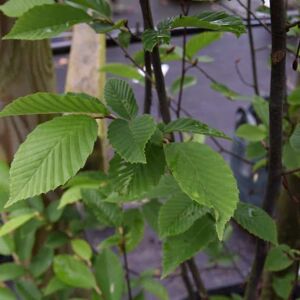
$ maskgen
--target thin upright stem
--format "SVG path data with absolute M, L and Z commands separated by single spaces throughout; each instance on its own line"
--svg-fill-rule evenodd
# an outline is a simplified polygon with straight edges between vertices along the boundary
M 187 267 L 185 263 L 183 263 L 180 265 L 181 271 L 181 275 L 183 282 L 185 286 L 190 300 L 195 300 L 195 294 L 194 292 L 192 283 L 190 281 L 190 277 L 189 279 Z
M 162 70 L 159 49 L 158 45 L 156 45 L 153 50 L 151 55 L 154 74 L 155 76 L 155 83 L 159 102 L 160 110 L 161 115 L 164 122 L 168 124 L 171 120 L 171 117 L 168 100 L 166 89 L 164 76 Z M 153 19 L 152 14 L 151 8 L 149 0 L 140 0 L 140 5 L 142 12 L 144 23 L 146 25 L 146 29 L 154 29 Z
M 144 112 L 145 114 L 149 114 L 151 113 L 152 99 L 152 81 L 148 78 L 152 78 L 152 70 L 151 57 L 151 53 L 147 51 L 146 50 L 144 54 L 145 60 L 145 68 L 147 76 L 146 75 L 145 81 L 145 85 Z
M 279 195 L 281 186 L 282 168 L 282 135 L 283 105 L 286 93 L 286 73 L 285 69 L 286 61 L 286 13 L 284 0 L 271 1 L 271 18 L 272 40 L 271 65 L 271 85 L 270 90 L 269 113 L 270 120 L 269 133 L 270 145 L 268 155 L 269 166 L 268 173 L 268 179 L 265 196 L 263 203 L 263 208 L 268 214 L 272 215 L 274 210 L 275 202 Z M 268 249 L 268 245 L 263 241 L 258 239 L 257 242 L 255 256 L 246 291 L 245 300 L 253 300 L 257 299 L 257 287 L 261 279 L 262 272 Z

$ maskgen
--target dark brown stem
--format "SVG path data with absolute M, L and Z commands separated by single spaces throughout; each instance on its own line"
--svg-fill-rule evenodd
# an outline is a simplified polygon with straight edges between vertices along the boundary
M 126 245 L 126 240 L 124 227 L 120 227 L 119 230 L 122 238 L 121 241 L 120 249 L 123 255 L 124 264 L 125 276 L 127 287 L 128 296 L 128 300 L 133 300 L 133 296 L 131 286 L 130 275 L 130 271 L 127 254 Z
M 247 10 L 246 8 L 247 14 L 247 21 L 248 31 L 248 35 L 250 50 L 251 60 L 252 70 L 253 84 L 253 88 L 256 95 L 259 95 L 259 88 L 257 72 L 256 57 L 255 47 L 254 42 L 253 33 L 251 23 L 251 1 L 253 0 L 247 0 Z
M 193 290 L 193 287 L 190 281 L 190 279 L 188 275 L 188 272 L 187 267 L 185 263 L 184 263 L 180 265 L 181 271 L 181 275 L 182 279 L 187 291 L 189 298 L 187 299 L 195 300 L 195 294 Z
M 283 105 L 285 96 L 286 84 L 285 64 L 286 60 L 286 13 L 284 0 L 271 1 L 271 27 L 272 31 L 271 76 L 271 82 L 269 108 L 270 124 L 269 130 L 270 144 L 268 157 L 269 162 L 268 179 L 265 196 L 263 204 L 263 209 L 272 216 L 274 210 L 275 202 L 279 195 L 281 186 L 282 164 L 282 133 Z M 257 240 L 255 256 L 247 287 L 245 297 L 246 300 L 253 300 L 257 299 L 257 287 L 260 281 L 267 252 L 268 245 L 263 240 Z
M 194 259 L 192 258 L 187 261 L 187 264 L 191 273 L 195 284 L 197 288 L 198 294 L 202 300 L 208 300 L 209 298 L 208 294 L 203 281 L 201 277 L 198 269 Z
M 151 113 L 152 99 L 152 82 L 149 78 L 149 77 L 152 78 L 152 70 L 151 57 L 151 53 L 147 51 L 146 50 L 144 54 L 145 60 L 145 70 L 147 75 L 145 79 L 145 91 L 144 108 L 144 112 L 145 114 L 149 114 Z
M 161 64 L 159 49 L 158 44 L 154 48 L 151 56 L 152 60 L 153 69 L 155 77 L 155 83 L 158 96 L 159 103 L 161 115 L 164 122 L 168 124 L 171 120 L 171 117 L 166 89 L 164 76 L 162 71 Z M 151 7 L 150 6 L 149 0 L 140 0 L 140 5 L 142 12 L 144 22 L 146 29 L 154 29 Z

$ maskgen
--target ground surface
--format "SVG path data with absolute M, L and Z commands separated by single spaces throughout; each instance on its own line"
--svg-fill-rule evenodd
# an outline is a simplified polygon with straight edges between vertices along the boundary
M 223 38 L 206 49 L 200 54 L 212 56 L 215 60 L 212 64 L 203 64 L 202 67 L 215 79 L 227 85 L 234 90 L 245 95 L 253 95 L 252 89 L 244 84 L 235 70 L 235 61 L 240 60 L 239 66 L 247 83 L 252 81 L 248 38 L 247 34 L 238 38 L 231 34 L 224 34 Z M 246 107 L 247 103 L 229 101 L 219 94 L 210 89 L 210 82 L 196 70 L 190 73 L 198 78 L 198 84 L 185 92 L 183 107 L 196 118 L 232 136 L 234 129 L 237 107 Z M 197 257 L 197 263 L 200 269 L 206 269 L 203 273 L 204 281 L 208 288 L 214 288 L 243 281 L 249 270 L 253 252 L 253 241 L 246 235 L 239 230 L 235 230 L 233 237 L 228 244 L 231 252 L 240 254 L 241 258 L 237 262 L 240 272 L 233 268 L 206 268 L 207 258 L 202 254 Z M 160 268 L 161 245 L 155 238 L 153 232 L 149 229 L 139 249 L 129 256 L 129 262 L 132 269 L 140 271 L 150 268 Z M 268 95 L 269 85 L 269 72 L 268 62 L 270 35 L 263 28 L 257 27 L 254 30 L 255 45 L 257 53 L 259 84 L 261 95 Z M 156 22 L 166 17 L 178 14 L 179 10 L 176 1 L 166 1 L 153 0 L 152 3 Z M 122 5 L 128 4 L 127 10 L 117 17 L 128 18 L 130 23 L 133 28 L 136 22 L 140 22 L 138 0 L 121 0 Z M 172 300 L 183 299 L 186 293 L 180 278 L 172 278 L 165 281 L 170 293 Z M 58 90 L 63 91 L 67 59 L 67 56 L 56 56 Z M 108 48 L 108 62 L 128 62 L 118 48 Z M 166 80 L 169 84 L 180 75 L 180 65 L 176 63 L 169 64 L 170 69 L 166 76 Z M 192 13 L 211 7 L 216 10 L 222 8 L 214 4 L 193 5 Z M 142 103 L 143 99 L 143 89 L 135 85 L 137 99 Z M 132 53 L 140 49 L 140 45 L 134 45 L 128 50 Z M 181 45 L 181 38 L 175 38 L 174 43 Z M 288 73 L 292 79 L 293 72 L 288 65 Z M 231 1 L 230 5 L 237 5 L 235 1 Z M 244 11 L 239 8 L 240 14 Z M 155 99 L 155 107 L 158 104 Z M 225 147 L 231 147 L 228 143 Z

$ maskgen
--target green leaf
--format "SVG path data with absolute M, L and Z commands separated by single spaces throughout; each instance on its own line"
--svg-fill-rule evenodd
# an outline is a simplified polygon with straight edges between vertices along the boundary
M 104 250 L 97 256 L 95 264 L 96 275 L 96 279 L 105 298 L 105 300 L 121 300 L 123 292 L 124 286 L 124 279 L 123 268 L 121 263 L 118 257 L 109 249 Z
M 271 249 L 268 253 L 265 264 L 265 268 L 267 271 L 274 272 L 280 271 L 285 269 L 289 267 L 289 266 L 293 264 L 293 260 L 291 256 L 289 254 L 290 250 L 291 250 L 289 246 L 282 244 L 283 245 L 278 245 L 278 246 Z
M 80 239 L 75 239 L 71 241 L 71 245 L 73 250 L 78 256 L 87 261 L 90 261 L 92 257 L 93 253 L 91 248 L 89 244 L 84 240 Z
M 72 26 L 79 23 L 87 23 L 92 21 L 92 17 L 80 9 L 66 5 L 60 4 L 51 4 L 49 5 L 35 6 L 24 14 L 17 20 L 11 31 L 3 39 L 7 39 L 38 40 L 50 38 L 54 37 L 70 28 Z
M 250 100 L 250 97 L 244 96 L 234 91 L 225 85 L 221 83 L 215 81 L 211 83 L 211 88 L 215 91 L 219 93 L 230 100 Z
M 198 252 L 202 249 L 206 247 L 215 237 L 215 230 L 213 220 L 207 215 L 195 222 L 193 226 L 187 231 L 177 236 L 167 238 L 163 244 L 163 272 L 162 277 L 165 277 L 175 270 L 175 268 L 185 261 L 194 256 Z
M 121 46 L 125 48 L 128 48 L 130 44 L 131 40 L 131 33 L 127 31 L 121 31 L 118 36 L 118 40 Z
M 169 296 L 168 291 L 164 286 L 163 284 L 158 281 L 151 278 L 142 278 L 140 282 L 140 284 L 144 289 L 144 290 L 153 295 L 157 297 L 157 299 L 165 300 L 169 300 Z
M 236 210 L 234 216 L 234 218 L 238 224 L 248 231 L 252 234 L 264 240 L 272 243 L 276 245 L 277 243 L 277 234 L 276 225 L 274 221 L 265 211 L 260 208 L 250 204 L 246 203 L 239 202 Z
M 212 150 L 209 146 L 193 142 L 185 143 L 173 143 L 165 146 L 165 151 L 167 163 L 174 177 L 183 191 L 191 198 L 200 204 L 214 209 L 216 221 L 216 226 L 219 239 L 222 239 L 225 226 L 233 215 L 239 200 L 239 195 L 236 182 L 231 170 L 220 154 Z
M 46 216 L 48 220 L 52 223 L 54 223 L 58 221 L 61 217 L 63 213 L 63 210 L 61 209 L 59 209 L 60 202 L 57 200 L 53 201 L 48 205 L 48 206 L 46 210 Z
M 6 236 L 0 237 L 0 254 L 6 256 L 10 255 L 11 254 L 15 251 L 15 243 L 13 237 L 9 235 L 4 235 Z
M 266 128 L 262 125 L 257 125 L 259 126 L 247 124 L 242 124 L 244 125 L 239 126 L 236 131 L 236 136 L 237 136 L 251 142 L 258 142 L 264 140 L 267 136 L 267 132 Z
M 290 144 L 292 148 L 296 151 L 300 151 L 300 124 L 297 124 L 297 125 L 292 134 L 290 138 Z
M 0 237 L 4 236 L 10 233 L 21 226 L 26 223 L 32 219 L 36 216 L 36 213 L 30 213 L 22 215 L 13 218 L 0 227 Z
M 96 217 L 98 221 L 109 226 L 120 226 L 123 220 L 123 213 L 121 209 L 117 204 L 105 202 L 102 195 L 101 195 L 100 191 L 88 189 L 84 189 L 82 192 L 82 196 L 85 204 L 88 208 Z
M 140 82 L 144 81 L 144 77 L 141 75 L 137 69 L 131 66 L 126 64 L 116 63 L 111 63 L 103 66 L 100 70 L 100 71 L 112 74 L 118 76 L 126 78 L 133 80 L 142 81 Z
M 170 236 L 177 235 L 186 231 L 192 226 L 194 222 L 208 212 L 208 210 L 194 201 L 189 198 L 185 193 L 179 193 L 169 199 L 161 208 L 159 212 L 159 216 L 158 220 L 160 237 L 163 238 Z
M 191 87 L 197 84 L 197 78 L 193 76 L 185 76 L 184 78 L 183 85 L 183 89 L 187 89 L 185 88 Z M 176 94 L 179 93 L 181 86 L 181 81 L 182 81 L 181 77 L 179 77 L 173 82 L 170 89 L 172 94 Z
M 222 37 L 222 33 L 216 32 L 205 32 L 203 33 L 197 34 L 190 38 L 186 45 L 186 53 L 187 57 L 191 59 L 194 56 L 201 50 L 214 42 Z
M 14 293 L 8 288 L 0 287 L 0 296 L 1 300 L 15 300 L 17 299 Z
M 96 287 L 96 282 L 93 274 L 86 265 L 82 262 L 69 255 L 59 255 L 54 258 L 54 263 L 53 268 L 55 274 L 59 280 L 68 285 L 78 288 L 84 288 L 88 289 Z
M 7 105 L 0 113 L 0 117 L 23 115 L 46 114 L 66 113 L 87 114 L 95 114 L 103 116 L 109 114 L 107 108 L 96 98 L 83 94 L 74 94 L 70 93 L 62 95 L 53 94 L 49 93 L 37 93 L 35 94 L 19 98 L 10 104 Z
M 14 263 L 4 263 L 0 265 L 0 281 L 5 281 L 14 280 L 24 275 L 25 273 L 25 271 L 23 267 Z
M 28 0 L 24 1 L 16 0 L 8 0 L 10 1 L 6 1 L 3 5 L 0 5 L 0 11 L 2 11 L 6 16 L 13 17 L 19 17 L 23 15 L 26 12 L 35 6 L 39 5 L 48 4 L 53 4 L 55 0 Z
M 46 287 L 43 292 L 44 294 L 44 296 L 48 296 L 61 290 L 69 288 L 71 288 L 65 284 L 56 277 L 53 277 L 49 282 L 47 286 Z
M 205 11 L 196 16 L 183 16 L 177 17 L 173 20 L 172 24 L 172 28 L 185 27 L 194 27 L 203 29 L 207 29 L 215 31 L 231 32 L 239 36 L 247 31 L 241 18 L 235 16 L 231 16 L 224 12 L 215 12 Z
M 70 116 L 58 117 L 40 125 L 28 136 L 26 140 L 20 147 L 14 158 L 10 172 L 10 188 L 11 194 L 7 206 L 11 205 L 16 202 L 52 190 L 65 183 L 73 176 L 84 166 L 86 160 L 91 153 L 97 136 L 97 125 L 96 121 L 86 116 Z
M 112 14 L 111 8 L 110 5 L 107 0 L 68 0 L 68 2 L 77 4 L 84 7 L 85 8 L 92 9 L 102 16 L 103 17 L 110 18 Z
M 299 152 L 295 151 L 293 147 L 289 144 L 291 143 L 289 142 L 285 144 L 283 148 L 283 163 L 286 168 L 292 170 L 300 167 L 300 157 Z
M 25 280 L 20 280 L 16 282 L 16 290 L 19 297 L 18 299 L 27 300 L 42 300 L 42 296 L 40 291 L 34 282 L 23 279 Z
M 54 250 L 46 247 L 42 247 L 44 248 L 41 248 L 37 255 L 34 256 L 29 267 L 31 273 L 34 277 L 38 277 L 48 270 L 52 263 L 54 255 Z
M 267 126 L 269 125 L 269 103 L 264 98 L 256 96 L 252 102 L 253 107 L 256 113 L 262 122 Z
M 142 212 L 145 219 L 150 227 L 157 233 L 159 233 L 158 220 L 158 215 L 162 205 L 158 200 L 154 199 L 152 199 L 152 200 L 142 206 Z
M 144 238 L 144 221 L 143 217 L 141 213 L 138 209 L 129 209 L 131 210 L 127 210 L 124 214 L 124 222 L 125 232 L 126 248 L 129 252 L 134 250 Z
M 129 120 L 135 117 L 138 112 L 138 108 L 134 94 L 132 89 L 128 83 L 122 80 L 116 79 L 110 79 L 106 84 L 104 94 L 107 103 L 111 108 L 115 112 L 121 117 Z
M 115 120 L 109 125 L 108 134 L 108 138 L 114 149 L 123 159 L 131 163 L 146 163 L 145 147 L 147 143 L 156 130 L 156 125 L 152 116 L 148 115 L 144 115 L 136 118 L 130 121 L 123 120 L 119 119 Z
M 158 30 L 148 29 L 144 31 L 142 35 L 142 39 L 143 45 L 145 50 L 148 51 L 152 52 L 154 47 L 159 44 L 168 44 L 170 40 L 170 31 L 164 28 L 159 29 L 158 27 Z
M 128 163 L 124 161 L 118 156 L 115 157 L 111 163 L 110 174 L 112 181 L 111 183 L 113 191 L 117 191 L 122 199 L 123 196 L 123 201 L 134 199 L 142 198 L 145 194 L 158 184 L 165 170 L 165 159 L 163 149 L 161 146 L 157 146 L 149 143 L 146 147 L 146 164 L 139 163 L 133 164 Z
M 300 87 L 298 87 L 292 91 L 288 96 L 288 103 L 291 105 L 300 105 Z
M 282 276 L 276 275 L 273 276 L 272 281 L 272 287 L 278 296 L 283 299 L 288 299 L 291 294 L 293 290 L 295 278 L 293 271 Z
M 171 122 L 164 127 L 163 130 L 164 133 L 169 133 L 177 131 L 184 132 L 192 133 L 196 134 L 200 134 L 217 137 L 229 139 L 229 137 L 223 133 L 223 132 L 216 129 L 210 127 L 206 124 L 196 120 L 189 118 L 180 118 L 176 120 Z

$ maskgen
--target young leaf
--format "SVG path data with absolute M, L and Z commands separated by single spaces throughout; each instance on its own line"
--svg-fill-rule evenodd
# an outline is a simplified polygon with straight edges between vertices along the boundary
M 92 17 L 80 9 L 66 5 L 60 4 L 51 4 L 49 5 L 35 6 L 24 14 L 17 20 L 11 31 L 3 38 L 6 39 L 39 40 L 54 37 L 61 33 L 65 31 L 72 26 L 79 23 L 87 23 L 92 21 Z
M 24 1 L 16 0 L 10 0 L 1 5 L 0 6 L 0 11 L 2 11 L 6 16 L 13 17 L 19 17 L 29 10 L 35 6 L 39 5 L 48 4 L 53 4 L 55 0 L 28 0 Z
M 266 270 L 271 272 L 275 272 L 283 270 L 287 268 L 291 265 L 293 264 L 293 260 L 291 256 L 289 254 L 290 250 L 291 250 L 289 246 L 283 244 L 276 247 L 275 247 L 270 250 L 267 256 L 265 264 L 265 268 Z
M 182 16 L 174 18 L 172 24 L 172 28 L 185 27 L 194 27 L 198 28 L 207 29 L 215 31 L 231 32 L 239 36 L 247 31 L 243 23 L 241 18 L 235 16 L 231 16 L 224 12 L 217 12 L 205 11 L 196 16 Z
M 96 282 L 93 274 L 86 265 L 82 262 L 69 255 L 59 255 L 55 257 L 53 266 L 54 272 L 58 279 L 67 285 L 72 286 L 78 288 L 84 288 L 88 289 L 96 287 Z
M 96 279 L 106 300 L 121 300 L 123 292 L 124 286 L 124 280 L 123 267 L 118 257 L 109 249 L 104 250 L 97 256 L 95 264 L 96 275 Z
M 110 79 L 106 84 L 104 94 L 107 103 L 111 108 L 115 112 L 121 117 L 128 120 L 135 118 L 138 112 L 138 108 L 134 94 L 132 89 L 128 83 L 122 80 L 114 79 Z
M 174 177 L 183 191 L 191 198 L 200 204 L 214 209 L 215 213 L 217 231 L 219 239 L 222 239 L 224 229 L 226 224 L 233 215 L 239 200 L 239 195 L 236 182 L 232 173 L 229 167 L 221 156 L 206 145 L 192 142 L 186 143 L 173 143 L 165 146 L 165 151 L 167 163 Z
M 194 222 L 208 212 L 207 208 L 205 208 L 189 198 L 185 193 L 179 193 L 169 199 L 161 208 L 159 212 L 159 216 L 158 220 L 160 237 L 163 238 L 170 236 L 177 235 L 186 231 L 192 226 Z
M 264 98 L 257 96 L 255 96 L 252 102 L 253 107 L 255 111 L 255 112 L 263 123 L 264 124 L 267 126 L 269 125 L 269 107 L 268 100 L 267 102 Z
M 194 224 L 189 230 L 177 236 L 167 238 L 163 244 L 163 272 L 162 276 L 163 278 L 170 274 L 178 266 L 183 262 L 194 256 L 198 252 L 202 249 L 206 247 L 215 237 L 215 230 L 213 220 L 207 215 L 201 218 L 197 221 Z
M 278 296 L 282 299 L 288 299 L 291 294 L 293 290 L 295 280 L 295 276 L 293 272 L 290 272 L 282 276 L 278 275 L 274 275 L 272 279 L 272 287 Z
M 144 79 L 143 75 L 141 75 L 137 69 L 131 66 L 126 64 L 116 63 L 111 63 L 103 66 L 100 70 L 100 71 L 105 72 L 118 76 L 133 80 L 141 81 L 141 83 Z
M 212 82 L 211 84 L 211 88 L 215 91 L 219 93 L 230 100 L 250 100 L 250 98 L 246 96 L 243 96 L 236 92 L 231 89 L 225 85 L 221 83 L 217 82 Z
M 71 245 L 73 250 L 78 256 L 87 261 L 90 261 L 93 255 L 92 250 L 90 246 L 85 240 L 79 239 L 75 239 L 71 241 Z
M 197 84 L 197 78 L 193 76 L 185 76 L 184 78 L 183 87 L 184 89 L 190 87 L 191 87 Z M 179 93 L 181 86 L 181 77 L 179 77 L 173 82 L 170 89 L 172 94 L 176 94 Z
M 186 54 L 189 59 L 193 58 L 199 51 L 208 46 L 214 42 L 222 37 L 222 33 L 216 32 L 202 32 L 204 33 L 197 34 L 190 38 L 186 45 Z
M 252 234 L 264 240 L 272 243 L 277 245 L 277 233 L 276 226 L 274 221 L 265 211 L 260 208 L 250 204 L 246 203 L 239 202 L 236 211 L 235 210 L 234 218 L 238 224 L 248 231 Z
M 40 125 L 29 135 L 16 154 L 10 170 L 10 188 L 11 194 L 7 206 L 11 205 L 16 202 L 52 190 L 65 183 L 83 167 L 86 160 L 93 150 L 94 143 L 97 137 L 97 125 L 96 121 L 86 116 L 82 116 L 68 115 L 70 116 L 58 117 Z
M 239 126 L 236 131 L 236 136 L 237 136 L 244 139 L 248 141 L 254 142 L 258 142 L 264 140 L 267 136 L 267 132 L 266 128 L 262 125 L 257 125 L 259 126 L 247 124 L 242 124 L 244 125 Z
M 6 234 L 10 233 L 21 226 L 26 223 L 32 219 L 36 216 L 36 213 L 29 213 L 27 214 L 21 215 L 13 218 L 0 227 L 0 237 L 5 236 Z
M 14 263 L 4 263 L 0 265 L 0 281 L 5 282 L 3 281 L 13 280 L 20 277 L 24 275 L 25 271 L 23 267 Z
M 290 144 L 292 148 L 296 151 L 300 151 L 300 124 L 297 124 L 297 125 L 293 133 L 290 138 Z
M 170 40 L 170 31 L 165 29 L 159 30 L 148 29 L 144 31 L 142 37 L 143 45 L 145 50 L 148 51 L 152 52 L 154 47 L 159 44 L 168 44 Z
M 123 220 L 123 214 L 121 208 L 117 204 L 105 202 L 101 195 L 100 191 L 88 189 L 82 190 L 82 195 L 84 202 L 88 208 L 96 217 L 98 221 L 109 226 L 120 226 Z
M 109 114 L 107 108 L 96 98 L 83 94 L 76 94 L 70 93 L 62 95 L 53 94 L 49 93 L 37 93 L 35 94 L 19 98 L 10 104 L 7 105 L 0 113 L 0 117 L 23 115 L 46 114 L 66 113 L 87 114 L 98 114 L 104 116 Z
M 217 137 L 229 139 L 223 132 L 216 129 L 212 128 L 205 124 L 199 121 L 189 118 L 180 118 L 176 120 L 171 122 L 164 127 L 163 130 L 164 133 L 169 133 L 178 131 L 205 135 Z
M 113 121 L 109 126 L 108 133 L 108 137 L 115 151 L 125 160 L 131 163 L 146 163 L 145 148 L 147 143 L 156 130 L 156 125 L 152 116 L 148 115 L 144 115 L 129 121 L 118 119 Z

